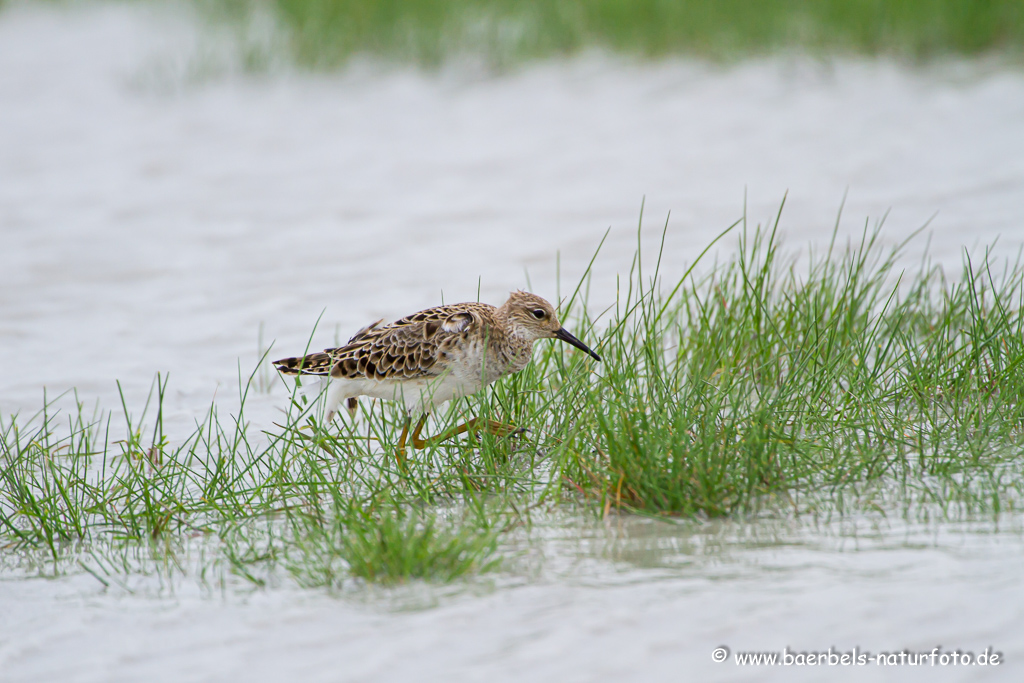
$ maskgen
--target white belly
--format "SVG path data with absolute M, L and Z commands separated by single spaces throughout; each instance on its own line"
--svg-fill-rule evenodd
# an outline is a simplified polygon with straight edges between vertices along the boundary
M 348 398 L 359 396 L 365 396 L 402 403 L 410 414 L 427 413 L 447 401 L 476 393 L 483 387 L 480 377 L 466 377 L 460 373 L 452 371 L 436 378 L 399 381 L 391 380 L 345 379 L 332 379 L 328 394 L 328 412 L 334 411 L 340 403 Z
M 494 361 L 494 354 L 488 354 L 485 360 L 482 345 L 470 345 L 459 357 L 451 363 L 444 374 L 434 378 L 398 380 L 385 379 L 381 380 L 340 378 L 332 379 L 328 394 L 327 412 L 333 413 L 341 402 L 351 397 L 362 396 L 396 401 L 402 403 L 410 415 L 428 413 L 446 401 L 474 394 L 503 375 L 520 370 L 528 361 L 528 357 L 513 367 L 501 367 Z
M 485 360 L 481 349 L 471 347 L 448 367 L 444 374 L 434 378 L 406 380 L 333 379 L 328 394 L 328 413 L 334 412 L 343 400 L 356 396 L 368 396 L 401 402 L 411 415 L 431 412 L 445 401 L 473 394 L 499 378 L 522 368 L 501 368 L 496 365 L 491 354 Z

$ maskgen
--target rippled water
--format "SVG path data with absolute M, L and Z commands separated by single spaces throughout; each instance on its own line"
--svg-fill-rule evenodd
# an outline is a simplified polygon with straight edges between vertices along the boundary
M 298 75 L 281 66 L 258 76 L 237 73 L 231 52 L 181 11 L 158 6 L 12 6 L 0 14 L 0 413 L 34 412 L 49 395 L 77 386 L 81 399 L 115 408 L 119 378 L 131 408 L 138 409 L 156 371 L 171 372 L 170 426 L 185 426 L 214 399 L 230 405 L 239 374 L 255 367 L 259 334 L 284 355 L 303 348 L 318 315 L 325 314 L 312 346 L 326 346 L 377 317 L 394 318 L 442 300 L 502 301 L 508 290 L 527 286 L 550 298 L 580 276 L 606 229 L 612 230 L 595 270 L 591 296 L 595 309 L 614 298 L 615 276 L 630 267 L 641 201 L 645 202 L 644 247 L 653 251 L 670 209 L 665 259 L 669 273 L 681 273 L 716 233 L 747 212 L 752 222 L 770 222 L 788 191 L 781 227 L 791 247 L 826 240 L 845 193 L 843 232 L 853 234 L 888 212 L 882 239 L 894 244 L 930 219 L 932 257 L 957 268 L 962 250 L 996 242 L 995 257 L 1014 258 L 1024 241 L 1024 74 L 998 65 L 953 63 L 922 69 L 887 62 L 782 58 L 721 67 L 682 61 L 640 65 L 597 55 L 490 76 L 467 64 L 432 73 L 362 63 L 335 75 Z M 637 520 L 552 522 L 524 541 L 521 573 L 450 588 L 416 587 L 335 595 L 293 589 L 218 593 L 188 580 L 170 587 L 142 581 L 134 595 L 83 575 L 45 581 L 0 574 L 0 680 L 474 680 L 1019 680 L 1024 652 L 1020 517 L 1000 521 L 924 523 L 859 519 L 819 525 L 771 520 L 675 525 Z M 1008 664 L 982 668 L 745 668 L 711 662 L 718 645 L 742 650 L 932 650 L 1001 650 Z M 251 397 L 249 417 L 270 420 L 284 399 L 280 390 Z
M 299 678 L 306 680 L 609 680 L 613 679 L 688 680 L 1015 680 L 1019 677 L 1024 618 L 1019 579 L 1021 548 L 1020 530 L 996 533 L 985 523 L 929 525 L 861 521 L 811 528 L 778 521 L 673 524 L 630 520 L 595 526 L 566 522 L 537 532 L 532 554 L 524 548 L 521 562 L 538 567 L 515 578 L 485 578 L 447 589 L 416 585 L 392 590 L 355 588 L 333 597 L 285 588 L 252 592 L 201 590 L 187 580 L 172 589 L 136 583 L 137 596 L 102 588 L 88 575 L 53 581 L 0 581 L 0 597 L 5 613 L 0 659 L 6 680 L 271 680 Z M 734 652 L 775 650 L 888 652 L 897 651 L 981 651 L 992 645 L 1009 663 L 997 668 L 761 667 L 713 663 L 711 650 L 724 644 Z

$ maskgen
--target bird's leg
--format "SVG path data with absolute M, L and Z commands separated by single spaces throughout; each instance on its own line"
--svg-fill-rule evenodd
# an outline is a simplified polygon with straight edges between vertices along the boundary
M 395 455 L 400 467 L 404 470 L 405 466 L 406 446 L 406 441 L 411 421 L 411 417 L 406 417 L 401 434 L 395 449 Z M 419 423 L 413 436 L 414 446 L 415 447 L 415 442 L 423 421 Z
M 494 420 L 486 420 L 485 431 L 493 435 L 501 437 L 511 435 L 517 435 L 526 432 L 526 428 L 513 425 Z
M 428 415 L 424 414 L 417 423 L 411 437 L 413 448 L 422 449 L 426 447 L 430 441 L 429 439 L 425 440 L 420 438 L 420 434 L 426 422 Z
M 420 449 L 443 442 L 456 436 L 480 428 L 496 436 L 505 436 L 518 431 L 516 427 L 493 420 L 481 420 L 481 418 L 474 418 L 432 437 L 425 439 L 419 437 L 420 431 L 425 421 L 425 416 L 417 426 L 412 436 L 412 443 L 414 448 Z
M 354 419 L 356 417 L 358 406 L 358 400 L 355 396 L 346 400 L 346 407 L 350 415 L 350 417 Z

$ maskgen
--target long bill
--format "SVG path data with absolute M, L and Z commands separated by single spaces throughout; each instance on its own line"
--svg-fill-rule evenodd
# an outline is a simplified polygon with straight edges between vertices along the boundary
M 569 332 L 563 327 L 554 333 L 554 337 L 566 342 L 579 349 L 587 353 L 597 361 L 601 361 L 602 360 L 600 356 Z

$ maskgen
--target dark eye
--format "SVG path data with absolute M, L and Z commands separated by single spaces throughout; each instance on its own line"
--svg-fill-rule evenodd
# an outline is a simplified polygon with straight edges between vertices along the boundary
M 533 316 L 539 320 L 543 320 L 547 315 L 546 311 L 542 309 L 534 309 L 532 312 Z

